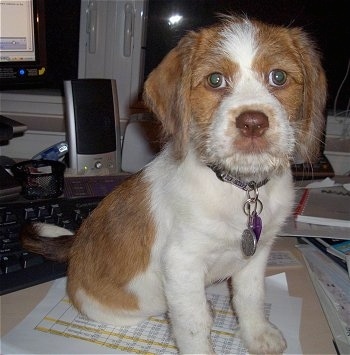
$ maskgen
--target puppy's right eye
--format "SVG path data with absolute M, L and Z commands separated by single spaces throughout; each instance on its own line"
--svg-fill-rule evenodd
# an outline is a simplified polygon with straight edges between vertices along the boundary
M 226 86 L 226 82 L 224 77 L 222 74 L 218 73 L 213 73 L 209 75 L 207 79 L 209 86 L 216 89 L 219 88 L 223 88 Z

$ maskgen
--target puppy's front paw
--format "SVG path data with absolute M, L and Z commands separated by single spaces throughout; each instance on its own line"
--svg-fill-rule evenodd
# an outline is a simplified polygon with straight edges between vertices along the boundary
M 281 354 L 286 349 L 287 345 L 286 341 L 281 333 L 275 326 L 268 322 L 255 327 L 245 332 L 241 331 L 242 340 L 250 353 L 255 354 Z
M 194 354 L 213 355 L 215 354 L 214 350 L 209 339 L 200 339 L 197 337 L 192 337 L 189 342 L 188 340 L 187 342 L 185 338 L 177 338 L 177 341 L 176 341 L 178 348 L 180 354 L 188 355 L 189 354 Z

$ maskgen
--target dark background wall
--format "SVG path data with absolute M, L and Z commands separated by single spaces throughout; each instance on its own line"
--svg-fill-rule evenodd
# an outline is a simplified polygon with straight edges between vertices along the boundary
M 47 79 L 46 86 L 54 88 L 62 88 L 63 80 L 68 79 L 73 79 L 77 78 L 78 70 L 79 33 L 80 17 L 80 0 L 45 0 L 46 41 L 48 70 L 47 68 Z

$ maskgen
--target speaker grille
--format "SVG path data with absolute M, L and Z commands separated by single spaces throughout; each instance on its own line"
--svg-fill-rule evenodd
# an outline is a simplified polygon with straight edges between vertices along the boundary
M 100 154 L 117 150 L 116 149 L 115 119 L 114 104 L 110 80 L 100 80 L 92 79 L 94 80 L 72 81 L 72 92 L 74 105 L 75 123 L 77 142 L 77 154 Z

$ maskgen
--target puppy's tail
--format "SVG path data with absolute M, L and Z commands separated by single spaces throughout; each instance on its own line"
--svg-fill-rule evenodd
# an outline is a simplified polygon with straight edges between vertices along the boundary
M 61 262 L 67 262 L 71 247 L 75 238 L 74 234 L 68 230 L 57 226 L 44 223 L 37 223 L 33 224 L 28 224 L 23 227 L 20 234 L 21 245 L 27 250 L 41 255 L 50 260 Z

